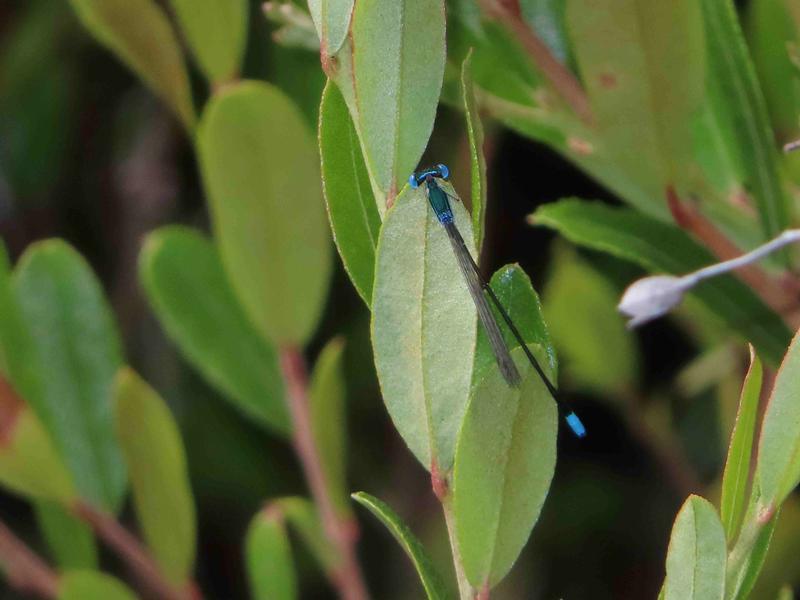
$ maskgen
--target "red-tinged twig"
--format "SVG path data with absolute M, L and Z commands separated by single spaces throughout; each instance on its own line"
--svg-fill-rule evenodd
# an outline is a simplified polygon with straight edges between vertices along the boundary
M 431 485 L 435 496 L 441 505 L 445 519 L 452 554 L 455 573 L 459 591 L 459 595 L 462 600 L 474 598 L 474 591 L 465 574 L 458 544 L 450 486 L 445 475 L 441 472 L 435 459 L 430 466 L 431 478 Z
M 589 100 L 580 82 L 568 68 L 558 61 L 547 46 L 530 26 L 523 20 L 518 0 L 479 0 L 479 4 L 486 15 L 504 24 L 520 43 L 531 58 L 534 64 L 555 90 L 583 122 L 591 124 L 593 120 Z
M 22 592 L 47 599 L 54 599 L 58 597 L 59 580 L 56 573 L 3 523 L 0 521 L 0 561 L 8 583 L 14 588 Z
M 293 423 L 293 446 L 302 466 L 309 489 L 317 507 L 325 534 L 339 554 L 339 565 L 333 573 L 329 574 L 340 596 L 346 600 L 365 600 L 369 597 L 356 555 L 355 545 L 357 537 L 357 529 L 353 523 L 340 518 L 334 507 L 323 469 L 319 452 L 313 433 L 309 406 L 308 389 L 308 376 L 305 361 L 299 350 L 293 347 L 283 347 L 280 353 L 280 363 L 287 390 L 287 400 Z
M 139 578 L 143 584 L 159 598 L 166 600 L 201 600 L 202 594 L 194 583 L 188 582 L 183 589 L 173 586 L 165 577 L 159 566 L 143 546 L 141 542 L 118 522 L 113 516 L 82 501 L 78 501 L 73 507 L 73 512 L 90 526 L 97 536 L 118 554 Z

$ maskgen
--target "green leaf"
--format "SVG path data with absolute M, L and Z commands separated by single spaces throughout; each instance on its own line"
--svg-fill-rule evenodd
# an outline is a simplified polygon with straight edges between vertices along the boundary
M 39 500 L 33 503 L 38 524 L 54 559 L 61 569 L 96 569 L 98 565 L 98 551 L 91 528 L 77 517 L 72 515 L 63 505 L 50 501 Z
M 723 600 L 725 594 L 726 545 L 724 532 L 714 507 L 706 500 L 698 496 L 690 495 L 683 505 L 674 522 L 666 560 L 665 600 Z
M 508 386 L 497 367 L 490 370 L 474 389 L 458 440 L 453 481 L 453 503 L 459 551 L 466 576 L 474 587 L 494 586 L 508 573 L 528 539 L 548 492 L 554 471 L 556 456 L 557 409 L 539 376 L 527 362 L 520 348 L 512 352 L 524 381 L 520 389 Z
M 749 559 L 747 563 L 739 593 L 735 596 L 736 600 L 747 600 L 750 596 L 752 590 L 760 574 L 766 560 L 767 554 L 777 523 L 777 514 L 771 520 L 761 531 L 755 543 Z
M 272 502 L 267 510 L 273 507 L 280 512 L 287 522 L 294 530 L 315 558 L 323 570 L 330 574 L 335 572 L 340 563 L 340 557 L 326 536 L 315 505 L 306 498 L 298 497 L 284 497 Z
M 728 542 L 734 541 L 739 531 L 746 504 L 749 472 L 762 379 L 762 365 L 751 346 L 750 366 L 744 381 L 723 475 L 720 508 L 721 518 Z
M 218 84 L 227 82 L 238 74 L 244 52 L 247 33 L 248 17 L 248 4 L 246 0 L 226 0 L 222 2 L 215 0 L 169 0 L 172 6 L 183 34 L 201 69 L 211 83 Z
M 701 5 L 705 22 L 709 61 L 709 86 L 720 88 L 720 94 L 726 98 L 732 109 L 728 112 L 733 121 L 730 128 L 736 135 L 738 144 L 734 144 L 741 156 L 740 163 L 745 175 L 744 185 L 753 195 L 759 213 L 764 239 L 772 238 L 786 228 L 788 221 L 788 201 L 783 190 L 777 167 L 777 152 L 765 102 L 739 24 L 735 8 L 732 0 L 701 0 Z
M 597 128 L 603 143 L 603 151 L 614 160 L 619 168 L 636 172 L 653 192 L 652 201 L 663 201 L 665 186 L 685 184 L 688 168 L 693 161 L 690 124 L 704 97 L 704 41 L 701 13 L 695 0 L 674 0 L 667 2 L 655 0 L 568 0 L 566 16 L 571 39 L 584 84 L 590 98 Z
M 562 63 L 567 64 L 570 58 L 570 50 L 566 27 L 566 0 L 519 0 L 521 14 L 530 27 L 534 29 L 556 58 Z
M 189 482 L 185 453 L 178 428 L 167 406 L 157 393 L 133 371 L 127 367 L 120 370 L 115 383 L 115 407 L 116 429 L 130 474 L 133 498 L 138 520 L 148 545 L 170 582 L 176 585 L 184 584 L 190 576 L 195 554 L 196 538 L 195 509 Z
M 760 496 L 759 500 L 762 506 L 779 506 L 800 481 L 800 404 L 797 400 L 800 389 L 800 337 L 796 336 L 792 341 L 778 372 L 762 423 L 754 480 L 757 484 Z
M 266 509 L 257 514 L 249 526 L 245 543 L 246 562 L 251 595 L 254 600 L 292 600 L 298 597 L 297 583 L 291 554 L 291 550 L 281 512 Z
M 392 198 L 414 169 L 426 146 L 433 127 L 445 66 L 445 12 L 443 0 L 399 0 L 392 2 L 377 0 L 359 0 L 355 8 L 352 28 L 355 87 L 360 136 L 370 170 L 379 188 Z
M 491 278 L 490 283 L 493 291 L 527 344 L 538 344 L 547 355 L 546 366 L 552 373 L 557 373 L 557 359 L 549 333 L 542 314 L 542 304 L 527 275 L 519 265 L 512 264 L 499 268 Z M 484 328 L 479 326 L 475 355 L 475 364 L 473 370 L 473 384 L 481 380 L 496 361 Z M 508 348 L 512 349 L 518 347 L 519 343 L 507 327 L 500 325 Z M 493 307 L 496 320 L 502 324 L 502 315 Z
M 198 134 L 199 157 L 206 190 L 210 200 L 215 233 L 227 274 L 247 314 L 262 334 L 277 345 L 302 345 L 310 338 L 318 323 L 327 293 L 331 269 L 330 243 L 319 179 L 319 167 L 313 141 L 298 110 L 280 90 L 264 82 L 244 82 L 221 91 L 213 98 L 204 111 Z
M 58 600 L 136 600 L 137 596 L 123 583 L 114 577 L 97 571 L 83 570 L 65 571 L 59 578 Z
M 309 9 L 320 39 L 321 53 L 326 56 L 332 56 L 336 54 L 344 42 L 349 30 L 350 22 L 353 10 L 354 0 L 309 0 Z
M 529 56 L 507 29 L 495 22 L 489 21 L 482 24 L 482 30 L 479 35 L 469 27 L 462 26 L 456 20 L 448 24 L 448 51 L 451 57 L 465 57 L 472 51 L 470 70 L 475 85 L 482 90 L 504 101 L 524 107 L 536 107 L 536 89 L 541 83 L 541 78 L 531 63 Z
M 323 349 L 317 360 L 310 378 L 309 393 L 312 427 L 328 488 L 337 512 L 344 517 L 349 517 L 351 513 L 346 473 L 347 434 L 346 419 L 346 385 L 342 364 L 344 344 L 340 338 L 334 338 Z
M 113 430 L 111 401 L 114 375 L 122 363 L 121 344 L 113 317 L 99 282 L 84 259 L 68 244 L 60 240 L 48 240 L 30 246 L 17 265 L 14 282 L 18 300 L 34 341 L 41 393 L 26 398 L 38 415 L 71 473 L 82 499 L 111 510 L 119 509 L 126 488 L 125 468 Z
M 655 220 L 628 209 L 613 208 L 597 202 L 592 203 L 575 199 L 568 199 L 541 207 L 531 216 L 534 222 L 555 229 L 573 242 L 635 263 L 649 271 L 681 275 L 717 261 L 712 255 L 679 228 Z M 790 334 L 783 321 L 743 284 L 731 276 L 719 276 L 692 290 L 691 294 L 732 328 L 754 345 L 761 356 L 771 364 L 778 364 L 790 339 Z
M 764 565 L 780 512 L 779 508 L 766 523 L 759 523 L 757 512 L 748 513 L 737 544 L 729 555 L 726 593 L 727 597 L 733 600 L 747 600 L 753 588 Z M 742 538 L 747 538 L 744 542 L 747 546 L 742 550 Z M 741 558 L 741 560 L 731 560 L 735 558 Z M 755 530 L 755 535 L 750 534 Z M 738 557 L 739 553 L 744 556 Z
M 329 82 L 324 89 L 320 110 L 319 140 L 324 191 L 333 235 L 345 269 L 359 294 L 368 305 L 372 297 L 375 262 L 375 251 L 381 221 L 372 192 L 369 178 L 356 131 L 341 93 L 333 83 Z
M 210 241 L 191 229 L 174 226 L 163 228 L 148 236 L 139 259 L 139 274 L 150 303 L 170 337 L 175 341 L 189 361 L 247 417 L 277 433 L 287 436 L 291 430 L 276 353 L 273 347 L 254 329 L 237 300 L 225 273 L 217 250 Z
M 477 326 L 475 309 L 446 234 L 428 206 L 424 194 L 418 189 L 401 195 L 387 215 L 381 231 L 376 260 L 376 273 L 372 307 L 372 338 L 375 362 L 384 401 L 395 426 L 413 453 L 426 468 L 444 473 L 452 466 L 456 440 L 466 407 L 470 388 Z M 456 223 L 470 251 L 474 253 L 469 216 L 461 204 L 453 202 L 452 206 Z
M 776 600 L 794 600 L 794 595 L 793 590 L 791 586 L 787 584 L 782 587 L 777 595 Z
M 37 367 L 36 354 L 33 338 L 24 319 L 12 282 L 9 260 L 4 246 L 0 241 L 0 371 L 19 395 L 24 399 L 35 399 L 41 396 L 42 390 L 40 371 Z
M 23 404 L 16 403 L 4 388 L 6 384 L 0 380 L 0 407 L 9 420 L 0 431 L 0 484 L 14 492 L 33 499 L 51 500 L 68 505 L 76 498 L 75 489 L 67 469 L 37 417 L 30 408 Z
M 617 310 L 618 294 L 612 285 L 598 272 L 579 258 L 575 252 L 562 245 L 556 254 L 543 296 L 545 316 L 559 354 L 563 368 L 562 372 L 578 387 L 612 398 L 629 389 L 635 389 L 638 370 L 638 351 L 633 334 L 626 329 L 623 318 Z
M 153 0 L 69 0 L 82 23 L 99 42 L 113 52 L 171 107 L 187 129 L 193 129 L 195 117 L 186 67 L 177 38 L 163 9 Z
M 435 569 L 422 544 L 408 527 L 403 523 L 401 519 L 390 507 L 380 500 L 364 492 L 352 493 L 352 498 L 371 512 L 389 531 L 412 561 L 429 600 L 445 599 L 449 597 L 441 578 Z
M 471 196 L 471 208 L 472 222 L 476 249 L 479 254 L 482 245 L 486 205 L 487 186 L 486 164 L 483 151 L 484 135 L 476 98 L 471 69 L 472 59 L 472 50 L 462 64 L 461 80 L 463 100 L 470 150 Z
M 786 135 L 798 131 L 798 106 L 800 106 L 800 88 L 797 83 L 797 68 L 791 61 L 788 50 L 789 45 L 798 42 L 798 25 L 793 19 L 789 9 L 789 2 L 772 0 L 756 0 L 749 5 L 747 13 L 746 31 L 751 55 L 761 84 L 773 126 L 777 133 L 779 139 L 787 139 Z

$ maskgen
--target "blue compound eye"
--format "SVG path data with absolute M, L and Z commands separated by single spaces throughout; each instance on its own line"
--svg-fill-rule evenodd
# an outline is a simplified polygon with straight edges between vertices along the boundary
M 444 179 L 448 179 L 449 177 L 449 169 L 446 165 L 442 164 L 438 164 L 437 167 L 440 177 Z
M 412 189 L 417 189 L 419 184 L 418 183 L 416 176 L 416 174 L 412 174 L 409 178 L 408 182 Z

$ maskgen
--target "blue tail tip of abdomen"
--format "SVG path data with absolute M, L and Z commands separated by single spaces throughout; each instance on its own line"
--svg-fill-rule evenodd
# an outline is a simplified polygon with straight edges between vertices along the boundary
M 570 412 L 565 418 L 566 421 L 572 431 L 578 438 L 582 438 L 586 437 L 586 430 L 582 422 L 578 416 L 574 412 Z

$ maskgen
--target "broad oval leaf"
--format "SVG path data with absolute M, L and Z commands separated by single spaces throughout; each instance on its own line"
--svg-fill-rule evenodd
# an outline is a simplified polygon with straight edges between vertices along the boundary
M 375 266 L 375 251 L 381 222 L 357 134 L 343 97 L 337 86 L 329 81 L 323 93 L 320 110 L 319 139 L 323 185 L 333 236 L 346 271 L 359 294 L 367 304 L 371 301 Z
M 354 0 L 309 0 L 309 9 L 320 40 L 320 50 L 323 55 L 332 56 L 336 54 L 343 44 L 348 33 L 353 10 Z
M 347 437 L 346 424 L 346 385 L 342 364 L 344 345 L 343 340 L 335 338 L 324 347 L 315 364 L 311 375 L 309 387 L 309 398 L 312 427 L 329 492 L 334 505 L 341 517 L 346 518 L 351 516 L 346 470 Z
M 557 372 L 557 357 L 546 325 L 542 313 L 542 304 L 527 275 L 518 264 L 510 264 L 502 267 L 495 272 L 490 281 L 492 289 L 506 312 L 510 317 L 526 343 L 539 345 L 546 354 L 546 368 L 553 373 Z M 475 365 L 473 371 L 473 384 L 481 380 L 496 360 L 483 327 L 479 327 L 475 356 Z M 501 325 L 502 330 L 507 347 L 511 349 L 518 347 L 519 343 L 507 327 Z M 497 322 L 502 324 L 502 317 L 494 306 L 492 306 Z
M 507 574 L 527 541 L 548 493 L 555 467 L 557 426 L 557 409 L 541 379 L 524 357 L 522 349 L 515 349 L 512 353 L 524 380 L 520 388 L 509 387 L 497 367 L 490 369 L 485 376 L 474 388 L 458 440 L 453 481 L 453 503 L 459 551 L 466 576 L 472 585 L 479 588 L 487 585 L 491 588 Z M 541 364 L 546 365 L 543 354 L 539 352 Z
M 690 495 L 678 514 L 674 523 L 666 559 L 665 600 L 722 600 L 725 596 L 725 581 L 727 552 L 723 527 L 713 506 L 706 500 L 698 496 Z
M 447 599 L 449 596 L 439 574 L 435 569 L 424 547 L 414 534 L 402 520 L 390 507 L 380 500 L 364 492 L 359 492 L 351 495 L 353 499 L 366 508 L 386 527 L 412 561 L 429 600 Z
M 85 261 L 72 247 L 60 240 L 50 240 L 31 245 L 15 269 L 15 289 L 27 326 L 33 337 L 37 364 L 40 369 L 41 393 L 27 398 L 53 440 L 54 444 L 70 471 L 78 491 L 83 499 L 111 510 L 119 508 L 126 489 L 125 469 L 113 429 L 112 390 L 114 375 L 122 363 L 121 344 L 111 311 L 98 281 Z
M 280 511 L 272 511 L 268 508 L 256 514 L 248 529 L 245 542 L 246 563 L 251 596 L 255 600 L 293 600 L 298 597 L 296 577 L 288 538 Z
M 603 276 L 567 247 L 559 246 L 550 267 L 551 271 L 543 295 L 545 316 L 561 360 L 562 374 L 570 379 L 576 387 L 597 393 L 604 397 L 616 398 L 622 391 L 636 387 L 638 350 L 632 333 L 626 330 L 624 319 L 617 309 L 618 293 Z
M 411 191 L 400 196 L 384 222 L 378 245 L 375 283 L 372 304 L 372 338 L 376 367 L 384 401 L 395 426 L 413 453 L 426 468 L 445 473 L 452 466 L 456 440 L 469 396 L 477 326 L 475 309 L 444 230 L 428 207 L 422 191 Z M 470 251 L 474 253 L 469 216 L 460 203 L 451 202 L 456 223 Z
M 639 173 L 639 178 L 652 192 L 651 202 L 662 203 L 666 185 L 685 184 L 689 165 L 693 162 L 690 125 L 703 100 L 705 43 L 700 7 L 695 0 L 672 0 L 668 2 L 648 0 L 568 0 L 566 16 L 573 47 L 606 153 L 623 169 Z
M 249 8 L 246 0 L 170 0 L 181 29 L 201 69 L 211 83 L 220 84 L 230 80 L 238 74 L 243 56 L 246 40 Z
M 62 574 L 59 579 L 58 600 L 136 600 L 137 596 L 123 583 L 114 577 L 98 571 L 84 570 L 68 570 Z
M 150 303 L 170 337 L 175 341 L 189 361 L 242 413 L 260 425 L 285 436 L 289 434 L 291 427 L 284 399 L 283 386 L 275 350 L 254 328 L 241 307 L 227 278 L 217 250 L 209 240 L 191 229 L 175 226 L 161 229 L 149 235 L 139 258 L 139 275 Z
M 359 0 L 355 7 L 352 26 L 355 90 L 360 134 L 370 171 L 379 188 L 393 198 L 415 167 L 425 148 L 432 130 L 443 79 L 445 63 L 445 9 L 443 0 Z
M 760 496 L 759 501 L 762 506 L 778 507 L 800 482 L 800 404 L 797 400 L 800 393 L 800 336 L 795 335 L 779 369 L 769 401 L 762 422 L 754 480 L 757 484 Z
M 262 334 L 277 345 L 303 345 L 315 330 L 326 297 L 331 269 L 331 250 L 319 178 L 319 167 L 312 138 L 298 110 L 280 90 L 264 82 L 244 82 L 221 91 L 214 97 L 204 111 L 198 134 L 199 155 L 206 191 L 210 199 L 214 228 L 224 266 L 236 293 L 250 318 Z
M 196 119 L 192 102 L 187 71 L 177 38 L 163 9 L 153 0 L 69 0 L 83 24 L 99 42 L 112 51 L 146 83 L 150 88 L 167 102 L 187 129 L 192 129 Z
M 196 540 L 195 508 L 190 487 L 185 453 L 178 428 L 167 406 L 157 393 L 133 371 L 127 367 L 120 370 L 115 380 L 115 408 L 116 430 L 130 474 L 132 493 L 138 520 L 148 545 L 169 581 L 176 586 L 185 584 L 190 575 L 194 560 Z
M 15 397 L 5 381 L 0 378 L 0 410 L 3 416 L 3 425 L 0 431 L 0 484 L 10 490 L 32 499 L 43 500 L 52 500 L 66 505 L 75 500 L 76 496 L 74 485 L 65 465 L 53 445 L 49 436 L 32 410 Z
M 744 381 L 723 474 L 720 508 L 721 518 L 728 542 L 735 540 L 739 530 L 747 501 L 748 476 L 750 472 L 751 457 L 762 382 L 762 367 L 760 361 L 751 345 L 750 350 L 750 366 Z
M 531 217 L 531 221 L 557 230 L 570 241 L 635 263 L 651 272 L 681 275 L 716 262 L 712 254 L 677 227 L 663 223 L 629 209 L 615 208 L 596 202 L 566 199 L 539 208 Z M 779 364 L 792 335 L 780 317 L 772 311 L 746 286 L 732 276 L 725 275 L 709 280 L 692 290 L 691 294 L 733 329 L 754 345 L 761 356 L 772 364 Z

